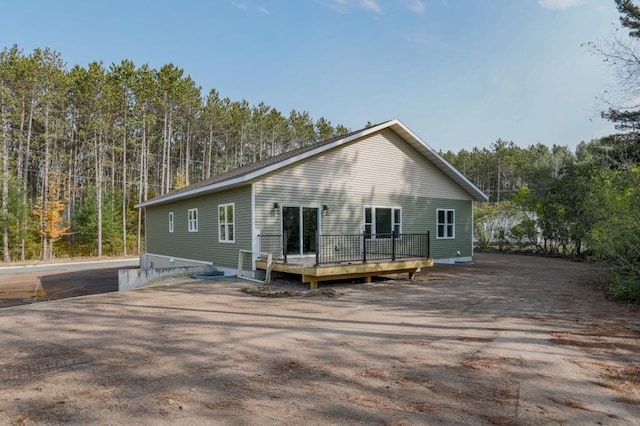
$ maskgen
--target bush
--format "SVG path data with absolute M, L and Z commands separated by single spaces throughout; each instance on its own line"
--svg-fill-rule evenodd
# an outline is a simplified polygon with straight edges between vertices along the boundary
M 608 289 L 608 293 L 610 297 L 617 301 L 626 302 L 637 304 L 640 304 L 640 277 L 636 274 L 623 274 L 618 272 L 611 274 Z

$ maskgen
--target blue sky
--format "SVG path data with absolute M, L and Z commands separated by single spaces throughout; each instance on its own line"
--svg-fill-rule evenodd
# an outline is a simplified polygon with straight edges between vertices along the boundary
M 252 105 L 262 101 L 286 114 L 292 109 L 308 111 L 313 118 L 323 117 L 356 130 L 368 121 L 377 122 L 398 118 L 436 149 L 444 151 L 488 147 L 500 137 L 524 147 L 537 142 L 575 147 L 577 143 L 614 132 L 611 124 L 599 118 L 599 110 L 606 107 L 595 99 L 615 83 L 610 69 L 580 45 L 606 38 L 619 22 L 613 0 L 191 0 L 30 1 L 0 0 L 0 48 L 18 44 L 27 54 L 37 47 L 49 47 L 60 52 L 69 67 L 97 60 L 107 65 L 126 59 L 156 67 L 171 62 L 185 70 L 203 88 L 203 97 L 213 88 L 233 100 L 247 99 Z

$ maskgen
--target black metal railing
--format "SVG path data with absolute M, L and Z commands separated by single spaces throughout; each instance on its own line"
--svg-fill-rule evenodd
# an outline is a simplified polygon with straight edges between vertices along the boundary
M 362 262 L 362 234 L 344 235 L 324 235 L 320 234 L 318 239 L 319 247 L 317 247 L 316 264 L 322 264 L 348 262 Z
M 287 259 L 286 234 L 260 234 L 260 253 L 271 253 L 273 257 L 273 260 L 283 261 L 287 264 Z
M 392 261 L 409 258 L 430 258 L 430 233 L 420 234 L 368 234 L 364 233 L 358 234 L 320 234 L 316 235 L 315 260 L 315 265 L 338 263 L 364 263 L 371 261 L 391 260 Z M 287 262 L 287 241 L 286 234 L 278 235 L 260 234 L 260 251 L 272 254 L 274 259 Z

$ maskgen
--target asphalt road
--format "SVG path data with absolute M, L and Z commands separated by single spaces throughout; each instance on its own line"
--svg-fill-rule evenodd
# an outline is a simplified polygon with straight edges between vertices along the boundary
M 118 291 L 118 270 L 138 267 L 138 259 L 129 259 L 127 260 L 119 260 L 59 263 L 40 265 L 16 266 L 0 268 L 0 308 L 5 307 L 86 295 Z
M 78 271 L 90 269 L 117 268 L 115 267 L 128 268 L 135 267 L 140 263 L 138 258 L 132 259 L 105 260 L 99 261 L 88 261 L 60 263 L 25 265 L 16 266 L 0 267 L 0 275 L 27 273 L 57 271 Z

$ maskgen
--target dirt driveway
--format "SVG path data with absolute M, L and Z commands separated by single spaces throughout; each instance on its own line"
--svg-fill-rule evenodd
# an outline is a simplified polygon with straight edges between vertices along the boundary
M 237 291 L 249 283 L 230 280 L 169 285 L 129 292 L 96 295 L 0 309 L 0 424 L 282 424 L 543 424 L 637 424 L 640 417 L 640 320 L 638 312 L 610 303 L 590 284 L 598 269 L 567 261 L 516 256 L 480 255 L 472 266 L 436 266 L 412 282 L 402 279 L 363 285 L 334 286 L 340 297 L 260 298 Z

